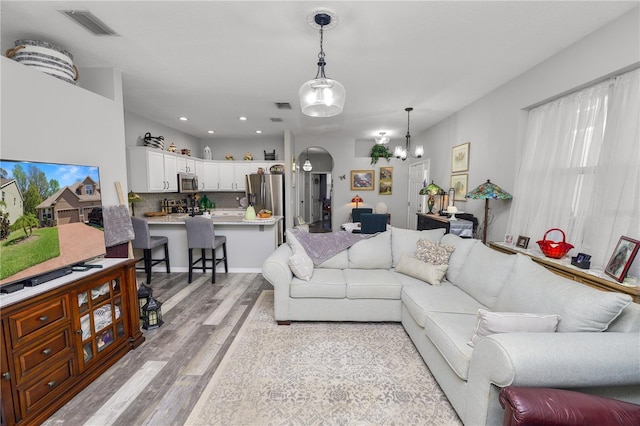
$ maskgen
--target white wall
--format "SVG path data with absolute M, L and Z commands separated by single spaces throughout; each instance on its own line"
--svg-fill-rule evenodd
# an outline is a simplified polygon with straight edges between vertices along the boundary
M 469 191 L 489 178 L 517 198 L 527 195 L 514 193 L 515 167 L 526 116 L 524 109 L 532 105 L 567 92 L 640 61 L 640 30 L 639 9 L 637 8 L 586 37 L 518 77 L 452 115 L 414 138 L 413 144 L 422 143 L 425 147 L 426 157 L 431 159 L 431 176 L 435 183 L 443 187 L 448 187 L 450 179 L 451 147 L 470 141 Z M 506 232 L 510 202 L 491 200 L 490 205 L 490 225 L 488 231 L 488 241 L 502 240 Z M 484 215 L 484 200 L 470 200 L 462 203 L 462 209 L 475 215 L 482 222 Z M 530 236 L 533 244 L 541 236 Z
M 119 204 L 114 182 L 120 182 L 126 194 L 127 184 L 121 73 L 116 70 L 97 69 L 94 77 L 91 69 L 80 69 L 80 81 L 85 76 L 95 84 L 101 78 L 110 80 L 99 85 L 109 88 L 114 97 L 108 98 L 68 83 L 6 58 L 0 59 L 1 72 L 1 127 L 0 157 L 8 159 L 93 165 L 100 167 L 103 202 L 108 205 Z
M 164 150 L 167 150 L 171 142 L 175 143 L 178 152 L 182 149 L 190 149 L 193 157 L 202 158 L 202 153 L 200 145 L 200 139 L 194 137 L 175 129 L 154 121 L 135 113 L 125 110 L 125 132 L 126 146 L 144 146 L 144 137 L 147 132 L 155 137 L 164 136 Z

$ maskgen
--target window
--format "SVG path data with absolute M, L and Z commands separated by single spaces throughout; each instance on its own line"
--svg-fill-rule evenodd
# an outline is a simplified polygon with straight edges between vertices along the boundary
M 510 213 L 508 233 L 540 239 L 549 228 L 560 228 L 566 233 L 568 242 L 574 245 L 577 250 L 592 254 L 592 266 L 603 266 L 621 235 L 640 237 L 640 225 L 638 207 L 640 203 L 640 121 L 640 70 L 637 69 L 612 79 L 592 86 L 535 108 L 529 111 L 522 154 L 519 159 L 514 192 L 514 201 Z
M 93 195 L 94 193 L 93 185 L 89 184 L 86 184 L 85 187 L 85 194 L 88 195 Z

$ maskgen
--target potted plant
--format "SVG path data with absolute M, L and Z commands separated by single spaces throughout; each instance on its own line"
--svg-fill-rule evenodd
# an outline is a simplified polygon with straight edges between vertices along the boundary
M 370 155 L 371 159 L 371 164 L 373 164 L 377 163 L 378 159 L 381 157 L 385 157 L 389 162 L 392 155 L 392 154 L 388 149 L 386 145 L 376 144 L 372 147 Z

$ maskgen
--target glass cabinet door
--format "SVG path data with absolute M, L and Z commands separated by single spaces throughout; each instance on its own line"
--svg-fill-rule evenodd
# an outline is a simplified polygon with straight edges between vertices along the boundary
M 100 282 L 101 283 L 76 293 L 76 297 L 80 321 L 80 328 L 76 331 L 81 337 L 83 366 L 88 364 L 99 358 L 103 351 L 108 352 L 109 347 L 116 346 L 125 336 L 125 327 L 123 313 L 123 299 L 120 276 Z

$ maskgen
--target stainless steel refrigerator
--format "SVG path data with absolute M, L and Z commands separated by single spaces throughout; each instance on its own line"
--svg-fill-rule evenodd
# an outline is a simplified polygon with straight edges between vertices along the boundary
M 247 185 L 246 186 L 246 193 L 247 201 L 253 203 L 256 213 L 263 209 L 272 210 L 272 214 L 278 216 L 285 216 L 284 199 L 284 192 L 285 190 L 283 174 L 251 174 L 246 176 Z M 278 244 L 284 243 L 284 230 L 285 232 L 284 220 L 278 222 Z

